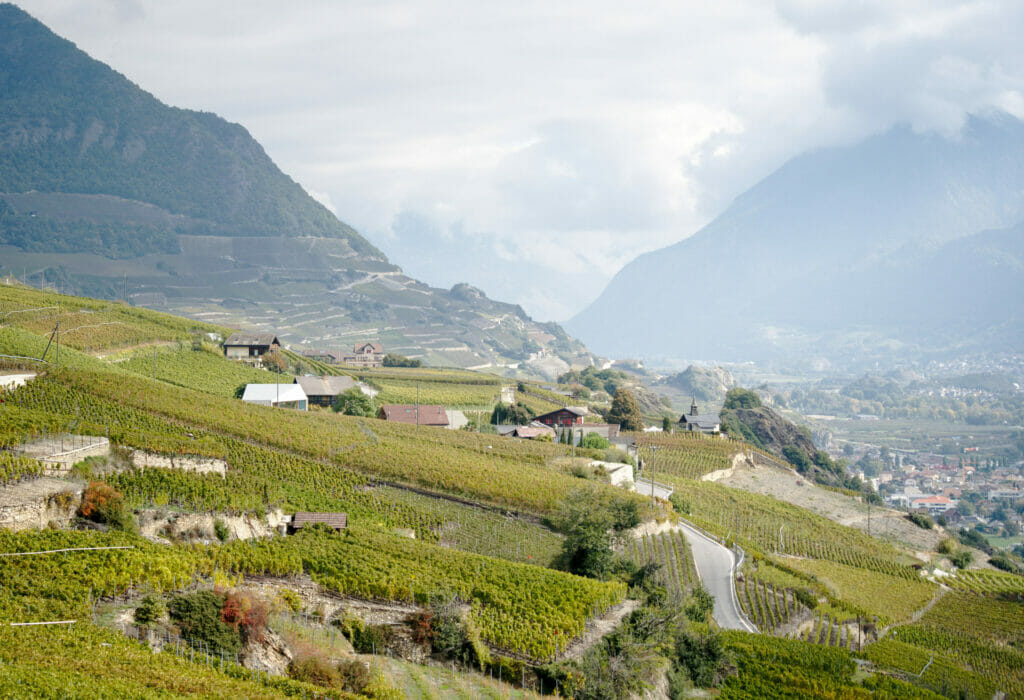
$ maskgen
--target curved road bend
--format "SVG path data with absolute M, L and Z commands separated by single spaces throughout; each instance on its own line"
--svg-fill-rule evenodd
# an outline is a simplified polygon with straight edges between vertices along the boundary
M 700 580 L 714 598 L 713 618 L 721 628 L 755 632 L 759 631 L 746 618 L 740 610 L 736 596 L 734 575 L 735 557 L 732 551 L 685 523 L 680 521 L 679 525 L 690 544 Z

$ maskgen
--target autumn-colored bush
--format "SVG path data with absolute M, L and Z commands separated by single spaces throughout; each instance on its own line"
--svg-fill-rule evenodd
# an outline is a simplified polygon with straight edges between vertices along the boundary
M 220 617 L 221 621 L 230 626 L 241 634 L 244 641 L 252 640 L 258 643 L 264 641 L 265 634 L 267 627 L 268 612 L 266 604 L 259 598 L 235 592 L 226 594 Z
M 84 493 L 78 510 L 79 515 L 95 522 L 106 524 L 116 529 L 129 530 L 134 529 L 134 521 L 131 511 L 127 508 L 122 494 L 108 484 L 98 481 L 90 481 Z

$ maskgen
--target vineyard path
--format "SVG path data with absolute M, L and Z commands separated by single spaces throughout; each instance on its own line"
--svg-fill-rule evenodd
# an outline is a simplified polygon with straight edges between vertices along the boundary
M 735 568 L 737 564 L 733 551 L 686 523 L 681 521 L 679 526 L 691 547 L 695 565 L 701 582 L 714 598 L 713 617 L 721 628 L 757 632 L 756 628 L 746 617 L 740 608 L 735 590 Z

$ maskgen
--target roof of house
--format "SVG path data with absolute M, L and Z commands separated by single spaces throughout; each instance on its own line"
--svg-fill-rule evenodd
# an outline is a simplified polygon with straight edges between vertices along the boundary
M 583 407 L 574 407 L 564 406 L 566 407 L 559 408 L 538 416 L 537 419 L 544 417 L 551 416 L 566 411 L 581 417 L 588 415 L 588 410 Z
M 347 527 L 347 513 L 326 513 L 304 512 L 296 512 L 292 520 L 291 525 L 293 529 L 300 529 L 308 525 L 319 524 L 324 524 L 335 529 L 343 529 Z
M 354 352 L 359 352 L 364 351 L 368 346 L 372 352 L 378 354 L 383 353 L 383 347 L 381 343 L 362 343 L 354 345 Z
M 448 425 L 448 418 L 443 405 L 410 405 L 409 404 L 382 405 L 378 415 L 382 415 L 385 420 L 415 425 L 444 426 Z
M 944 496 L 930 496 L 911 500 L 913 504 L 951 504 L 951 499 Z
M 515 437 L 531 439 L 546 435 L 554 436 L 555 432 L 552 427 L 542 424 L 531 423 L 530 425 L 524 426 L 517 426 L 514 432 Z
M 251 333 L 238 332 L 231 334 L 223 345 L 242 346 L 267 345 L 280 344 L 274 333 Z
M 295 378 L 295 383 L 301 386 L 307 396 L 335 396 L 354 387 L 356 382 L 350 377 L 346 376 L 325 376 L 321 377 L 313 376 L 303 376 Z
M 697 415 L 683 414 L 678 422 L 681 424 L 693 424 L 699 427 L 706 427 L 711 428 L 720 425 L 720 419 L 718 415 L 714 414 L 705 414 Z
M 282 402 L 307 401 L 307 395 L 299 384 L 247 384 L 242 397 L 242 401 L 257 402 Z

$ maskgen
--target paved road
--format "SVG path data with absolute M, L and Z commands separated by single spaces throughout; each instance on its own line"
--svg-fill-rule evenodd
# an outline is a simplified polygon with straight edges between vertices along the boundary
M 652 483 L 644 478 L 640 477 L 635 480 L 634 491 L 642 495 L 650 497 L 652 494 Z M 655 481 L 653 485 L 653 495 L 657 498 L 667 500 L 673 491 L 672 487 L 665 485 Z
M 721 628 L 741 630 L 752 632 L 759 631 L 745 617 L 740 610 L 736 596 L 733 569 L 735 565 L 735 557 L 732 551 L 685 523 L 680 522 L 680 526 L 692 550 L 699 577 L 704 585 L 715 599 L 713 617 Z

